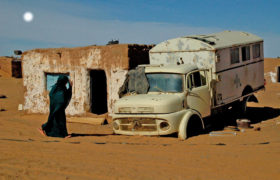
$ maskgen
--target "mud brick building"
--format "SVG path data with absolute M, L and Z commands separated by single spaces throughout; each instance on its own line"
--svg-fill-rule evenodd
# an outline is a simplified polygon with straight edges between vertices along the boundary
M 149 64 L 149 57 L 148 53 L 152 46 L 144 45 L 114 44 L 115 45 L 99 46 L 94 46 L 70 48 L 35 49 L 24 52 L 22 56 L 23 77 L 24 95 L 24 109 L 30 113 L 48 113 L 49 101 L 48 94 L 52 86 L 56 81 L 58 75 L 63 74 L 67 75 L 73 81 L 72 98 L 70 103 L 65 112 L 69 115 L 82 115 L 88 112 L 95 114 L 101 114 L 108 113 L 110 115 L 112 112 L 114 102 L 119 98 L 118 92 L 124 81 L 128 70 L 134 68 L 139 64 Z
M 21 78 L 22 76 L 21 60 L 17 58 L 13 57 L 3 56 L 5 57 L 0 57 L 0 70 L 6 73 L 8 76 L 12 77 Z

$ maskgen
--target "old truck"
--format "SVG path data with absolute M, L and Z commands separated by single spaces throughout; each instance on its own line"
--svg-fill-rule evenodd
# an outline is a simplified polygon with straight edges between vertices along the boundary
M 239 112 L 245 112 L 248 99 L 252 97 L 255 92 L 264 89 L 264 70 L 263 47 L 263 40 L 259 37 L 250 33 L 235 31 L 225 31 L 216 34 L 188 36 L 168 40 L 160 43 L 151 49 L 149 53 L 150 59 L 150 65 L 141 65 L 136 69 L 134 73 L 129 73 L 124 89 L 126 94 L 116 102 L 114 106 L 113 123 L 113 130 L 115 134 L 134 135 L 165 135 L 174 133 L 178 133 L 179 139 L 186 139 L 194 129 L 190 126 L 195 124 L 200 125 L 201 129 L 205 128 L 204 119 L 212 115 L 230 107 L 236 108 Z

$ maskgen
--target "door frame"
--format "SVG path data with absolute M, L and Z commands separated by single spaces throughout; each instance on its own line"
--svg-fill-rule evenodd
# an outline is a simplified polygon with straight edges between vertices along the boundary
M 89 69 L 88 72 L 89 70 L 90 84 L 89 88 L 90 94 L 90 112 L 94 114 L 99 114 L 99 113 L 95 112 L 94 113 L 93 107 L 94 109 L 93 105 L 94 107 L 93 102 L 92 104 L 94 94 L 93 89 L 92 87 L 94 86 L 93 83 L 94 83 L 93 80 L 94 78 L 92 74 L 95 71 L 96 72 L 100 71 L 98 72 L 104 72 L 105 79 L 104 77 L 105 82 L 104 82 L 106 86 L 106 112 L 102 113 L 100 113 L 101 114 L 107 113 L 108 111 L 108 89 L 107 78 L 106 71 L 102 69 Z M 105 103 L 103 104 L 105 105 Z M 103 107 L 105 108 L 105 106 Z
M 209 84 L 209 79 L 208 75 L 209 71 L 208 69 L 202 69 L 198 70 L 192 71 L 187 74 L 186 75 L 185 83 L 186 85 L 185 89 L 187 90 L 186 97 L 187 107 L 193 109 L 197 111 L 201 114 L 202 117 L 205 117 L 210 116 L 211 112 L 211 93 L 209 88 L 210 82 Z M 205 80 L 206 84 L 198 87 L 188 87 L 191 85 L 189 81 L 189 76 L 194 73 L 199 72 L 200 72 L 203 71 L 205 75 Z

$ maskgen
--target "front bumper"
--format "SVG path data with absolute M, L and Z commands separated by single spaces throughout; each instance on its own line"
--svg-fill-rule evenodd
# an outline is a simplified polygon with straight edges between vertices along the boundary
M 182 118 L 186 112 L 186 110 L 182 110 L 174 113 L 162 114 L 114 114 L 113 117 L 113 129 L 114 133 L 118 134 L 129 135 L 164 135 L 171 134 L 177 132 Z

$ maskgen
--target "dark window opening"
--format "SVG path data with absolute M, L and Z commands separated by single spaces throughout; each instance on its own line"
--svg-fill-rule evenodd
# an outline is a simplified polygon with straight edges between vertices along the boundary
M 206 78 L 205 71 L 198 71 L 196 72 L 195 72 L 189 75 L 188 78 L 188 88 L 196 88 L 201 86 L 205 86 L 206 84 Z
M 242 61 L 245 61 L 250 60 L 250 46 L 244 46 L 246 47 L 242 47 Z
M 235 49 L 231 49 L 230 54 L 231 52 L 231 64 L 239 63 L 239 48 L 233 48 Z
M 91 70 L 90 73 L 90 84 L 91 108 L 91 112 L 95 114 L 103 114 L 108 112 L 107 103 L 107 84 L 106 75 L 104 70 Z
M 257 58 L 260 57 L 260 44 L 257 44 L 253 45 L 253 58 Z
M 13 60 L 12 61 L 12 77 L 18 78 L 22 78 L 22 65 L 21 67 L 22 62 L 21 60 L 15 59 Z
M 278 66 L 277 69 L 277 82 L 280 83 L 280 66 Z
M 59 76 L 60 75 L 64 75 L 68 77 L 70 80 L 69 73 L 45 73 L 46 81 L 46 86 L 45 86 L 48 91 L 51 91 L 52 88 L 56 83 Z M 69 88 L 69 84 L 67 82 L 66 87 Z

